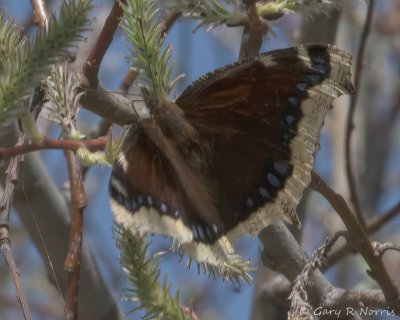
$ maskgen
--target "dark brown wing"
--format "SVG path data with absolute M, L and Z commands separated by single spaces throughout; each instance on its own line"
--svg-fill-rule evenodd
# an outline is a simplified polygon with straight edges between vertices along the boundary
M 332 100 L 343 93 L 355 93 L 351 82 L 350 65 L 351 55 L 330 45 L 306 45 L 295 48 L 275 51 L 258 56 L 255 60 L 239 63 L 214 72 L 197 81 L 185 90 L 176 102 L 185 112 L 191 124 L 201 132 L 213 137 L 215 158 L 209 172 L 209 178 L 213 178 L 216 184 L 216 191 L 214 197 L 218 199 L 217 208 L 222 220 L 226 233 L 235 228 L 238 224 L 247 220 L 259 210 L 259 219 L 254 215 L 252 224 L 248 223 L 240 228 L 255 233 L 263 226 L 262 220 L 274 219 L 279 213 L 296 224 L 300 224 L 294 211 L 303 190 L 308 185 L 310 172 L 313 162 L 313 156 L 318 146 L 318 137 L 326 112 L 330 109 Z

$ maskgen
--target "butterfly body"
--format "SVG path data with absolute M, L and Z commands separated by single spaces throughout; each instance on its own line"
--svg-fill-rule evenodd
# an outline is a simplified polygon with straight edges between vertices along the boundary
M 190 85 L 175 102 L 162 101 L 151 109 L 152 117 L 132 127 L 126 139 L 124 148 L 119 160 L 114 167 L 110 185 L 111 203 L 116 221 L 136 233 L 155 232 L 173 237 L 200 261 L 217 262 L 233 252 L 231 242 L 245 233 L 256 234 L 265 226 L 281 218 L 300 226 L 295 210 L 304 189 L 309 183 L 314 153 L 319 148 L 318 136 L 327 112 L 331 107 L 332 100 L 341 94 L 354 92 L 350 77 L 350 55 L 333 46 L 316 44 L 274 51 L 214 71 Z

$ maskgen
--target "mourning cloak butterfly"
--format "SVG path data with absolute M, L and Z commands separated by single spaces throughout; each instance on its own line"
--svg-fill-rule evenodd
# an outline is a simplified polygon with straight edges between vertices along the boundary
M 309 183 L 314 154 L 318 148 L 318 136 L 333 99 L 343 94 L 355 94 L 351 79 L 351 55 L 331 45 L 311 44 L 265 53 L 248 60 L 232 64 L 207 74 L 190 85 L 175 102 L 162 101 L 150 110 L 152 117 L 132 126 L 126 138 L 123 149 L 114 165 L 110 183 L 111 205 L 116 223 L 135 233 L 159 233 L 174 238 L 199 261 L 217 264 L 233 252 L 231 243 L 245 233 L 256 235 L 261 229 L 280 218 L 300 226 L 295 210 L 303 191 Z

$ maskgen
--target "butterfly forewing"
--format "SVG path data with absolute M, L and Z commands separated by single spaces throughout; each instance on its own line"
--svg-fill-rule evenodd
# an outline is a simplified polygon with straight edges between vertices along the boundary
M 199 131 L 211 131 L 213 135 L 215 160 L 213 164 L 212 173 L 218 186 L 218 209 L 223 219 L 225 231 L 229 231 L 240 222 L 249 218 L 251 214 L 268 203 L 273 203 L 279 191 L 283 190 L 288 178 L 293 175 L 293 165 L 303 165 L 302 171 L 312 166 L 312 156 L 317 147 L 319 131 L 325 114 L 330 107 L 332 99 L 345 92 L 353 93 L 353 89 L 350 79 L 350 55 L 331 46 L 312 45 L 276 51 L 258 56 L 254 60 L 227 67 L 207 75 L 190 86 L 176 102 L 185 110 L 187 117 Z M 307 181 L 289 181 L 294 184 L 295 194 L 282 195 L 282 200 L 289 205 L 289 219 L 296 221 L 293 210 Z M 305 114 L 301 107 L 304 100 L 312 109 L 312 114 Z M 300 171 L 298 179 L 308 179 Z M 305 117 L 310 118 L 308 122 L 303 121 Z M 308 128 L 310 122 L 314 128 Z M 299 154 L 298 148 L 303 148 Z

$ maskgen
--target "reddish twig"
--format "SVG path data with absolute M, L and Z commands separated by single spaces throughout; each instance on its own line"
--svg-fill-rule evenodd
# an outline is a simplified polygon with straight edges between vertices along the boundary
M 64 267 L 69 273 L 65 302 L 64 315 L 64 320 L 74 320 L 78 318 L 78 305 L 79 283 L 82 245 L 83 213 L 84 209 L 87 205 L 87 201 L 82 179 L 82 167 L 72 151 L 66 149 L 65 154 L 67 160 L 71 195 L 71 224 L 69 248 L 66 259 L 64 263 Z
M 0 204 L 0 247 L 13 279 L 17 295 L 17 299 L 21 305 L 24 316 L 24 318 L 30 320 L 32 317 L 22 286 L 20 276 L 16 266 L 10 249 L 11 243 L 9 232 L 9 217 L 11 209 L 11 205 L 14 196 L 15 186 L 18 180 L 19 167 L 22 160 L 23 155 L 19 155 L 10 159 L 10 161 L 6 173 L 7 175 L 3 195 Z M 25 134 L 21 134 L 16 146 L 22 146 L 29 142 L 25 135 Z
M 350 238 L 352 243 L 367 263 L 370 269 L 366 271 L 379 285 L 383 292 L 388 303 L 394 303 L 400 299 L 400 294 L 399 289 L 390 277 L 381 259 L 375 255 L 373 246 L 361 224 L 353 214 L 348 206 L 342 196 L 336 193 L 312 170 L 312 181 L 310 187 L 320 193 L 329 202 L 332 207 L 338 214 L 342 220 L 350 234 Z M 400 305 L 399 308 L 396 312 L 400 312 Z
M 46 4 L 43 0 L 31 0 L 31 2 L 33 10 L 33 21 L 36 26 L 40 28 L 46 28 L 48 23 L 48 18 L 49 16 Z
M 346 127 L 345 142 L 345 163 L 346 173 L 349 189 L 351 200 L 354 206 L 355 213 L 360 223 L 365 227 L 365 223 L 362 212 L 360 201 L 358 196 L 357 189 L 351 162 L 351 135 L 354 128 L 354 115 L 357 102 L 358 94 L 351 97 Z M 358 93 L 360 89 L 361 73 L 363 64 L 366 41 L 369 34 L 372 20 L 374 5 L 374 0 L 370 0 L 366 19 L 362 33 L 356 61 L 357 61 L 354 82 L 355 87 Z
M 79 75 L 80 81 L 83 87 L 97 88 L 99 83 L 98 78 L 98 72 L 103 58 L 108 48 L 112 41 L 114 33 L 118 27 L 121 18 L 123 14 L 121 4 L 126 2 L 123 0 L 115 0 L 112 8 L 110 13 L 105 22 L 94 47 L 93 48 L 88 57 L 82 68 L 81 72 Z
M 24 154 L 35 151 L 47 149 L 77 150 L 78 148 L 85 147 L 90 150 L 100 149 L 105 147 L 107 143 L 107 136 L 99 137 L 95 139 L 81 140 L 57 140 L 49 138 L 43 136 L 43 138 L 39 141 L 34 143 L 22 145 L 17 145 L 13 147 L 5 148 L 0 148 L 0 159 L 18 155 Z

